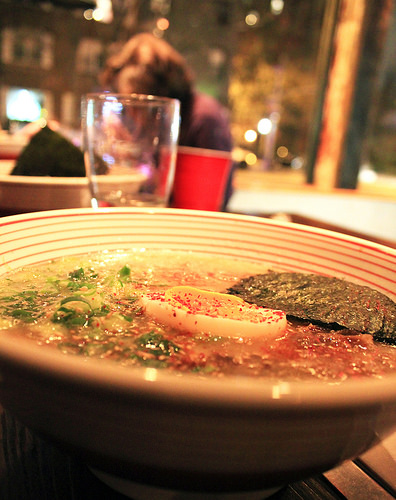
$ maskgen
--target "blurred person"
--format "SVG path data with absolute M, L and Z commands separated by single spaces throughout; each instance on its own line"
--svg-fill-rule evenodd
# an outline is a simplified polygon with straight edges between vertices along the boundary
M 109 57 L 99 78 L 99 82 L 103 90 L 119 93 L 135 93 L 148 94 L 179 99 L 181 104 L 181 119 L 178 145 L 232 152 L 232 142 L 228 112 L 215 98 L 197 91 L 195 85 L 193 73 L 183 56 L 164 40 L 160 39 L 149 33 L 140 33 L 129 39 L 119 52 Z M 232 193 L 232 172 L 231 171 L 223 206 L 224 210 Z

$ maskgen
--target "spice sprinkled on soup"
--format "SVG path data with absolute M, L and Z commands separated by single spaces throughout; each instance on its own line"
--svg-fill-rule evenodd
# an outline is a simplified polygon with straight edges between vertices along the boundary
M 235 296 L 184 286 L 176 286 L 168 289 L 163 293 L 149 293 L 142 296 L 141 301 L 144 311 L 161 323 L 175 329 L 196 334 L 203 332 L 224 337 L 236 337 L 249 338 L 262 336 L 268 338 L 275 338 L 284 333 L 287 324 L 286 314 L 282 311 L 265 308 L 250 304 Z
M 268 307 L 246 302 L 242 293 L 240 298 L 230 294 L 230 290 L 241 292 L 240 285 L 253 276 L 265 276 L 268 270 L 252 262 L 180 252 L 131 250 L 127 252 L 103 252 L 86 257 L 69 257 L 22 269 L 0 279 L 0 330 L 28 337 L 41 345 L 56 348 L 65 354 L 112 360 L 126 366 L 143 366 L 169 370 L 178 373 L 194 373 L 205 377 L 244 376 L 264 377 L 276 380 L 307 380 L 318 379 L 333 383 L 356 377 L 380 377 L 387 373 L 396 372 L 396 347 L 374 340 L 372 335 L 332 324 L 328 325 L 307 319 L 298 319 L 285 313 L 284 308 L 272 304 Z

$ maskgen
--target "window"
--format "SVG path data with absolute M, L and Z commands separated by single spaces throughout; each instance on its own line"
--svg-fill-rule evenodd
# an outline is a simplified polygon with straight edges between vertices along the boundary
M 234 127 L 233 133 L 236 144 L 246 152 L 247 163 L 253 168 L 268 170 L 284 168 L 301 170 L 306 160 L 310 127 L 318 89 L 317 64 L 321 39 L 321 32 L 326 13 L 326 0 L 307 2 L 298 0 L 280 1 L 272 1 L 267 2 L 253 1 L 246 3 L 240 2 L 236 15 L 235 25 L 238 49 L 234 57 L 229 91 Z
M 31 122 L 39 119 L 41 116 L 44 97 L 42 92 L 35 90 L 20 88 L 12 88 L 8 90 L 6 98 L 6 109 L 7 119 L 11 121 L 24 122 Z
M 368 111 L 371 118 L 367 134 L 363 143 L 363 156 L 359 171 L 358 182 L 359 188 L 365 190 L 377 188 L 393 194 L 396 200 L 396 4 L 394 1 L 392 7 L 383 10 L 383 22 L 386 27 L 381 38 L 377 32 L 372 35 L 381 41 L 380 47 L 381 53 L 378 65 L 378 72 L 375 82 L 373 94 Z M 370 47 L 374 45 L 374 40 L 368 40 Z
M 2 42 L 1 59 L 4 64 L 16 64 L 31 67 L 38 67 L 48 70 L 53 67 L 53 37 L 51 34 L 27 27 L 19 28 L 5 28 L 2 32 Z
M 103 52 L 103 48 L 102 44 L 99 40 L 87 38 L 83 38 L 80 42 L 77 49 L 76 58 L 76 71 L 82 74 L 87 74 L 96 75 L 100 70 L 102 64 Z
M 319 189 L 343 188 L 396 196 L 396 0 L 385 0 L 358 2 L 351 0 L 323 0 L 316 2 L 297 0 L 260 2 L 252 0 L 245 9 L 239 10 L 237 23 L 238 49 L 234 58 L 230 87 L 230 94 L 236 144 L 242 151 L 239 158 L 245 158 L 250 170 L 267 174 L 263 183 L 274 178 L 279 186 L 311 183 Z

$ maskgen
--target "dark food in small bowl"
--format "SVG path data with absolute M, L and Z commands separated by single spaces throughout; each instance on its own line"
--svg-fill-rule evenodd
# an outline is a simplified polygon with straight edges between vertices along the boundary
M 45 126 L 32 136 L 30 141 L 21 152 L 10 175 L 41 176 L 72 177 L 85 177 L 85 171 L 83 152 L 65 137 L 47 126 Z

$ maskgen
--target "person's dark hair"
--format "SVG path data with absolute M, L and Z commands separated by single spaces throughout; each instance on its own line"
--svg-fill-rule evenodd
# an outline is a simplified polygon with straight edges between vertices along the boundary
M 140 93 L 180 99 L 182 111 L 189 107 L 193 93 L 193 76 L 183 56 L 179 53 L 165 41 L 154 36 L 149 33 L 141 33 L 132 37 L 122 48 L 120 52 L 113 55 L 107 60 L 103 71 L 99 77 L 99 81 L 104 90 L 123 93 Z

